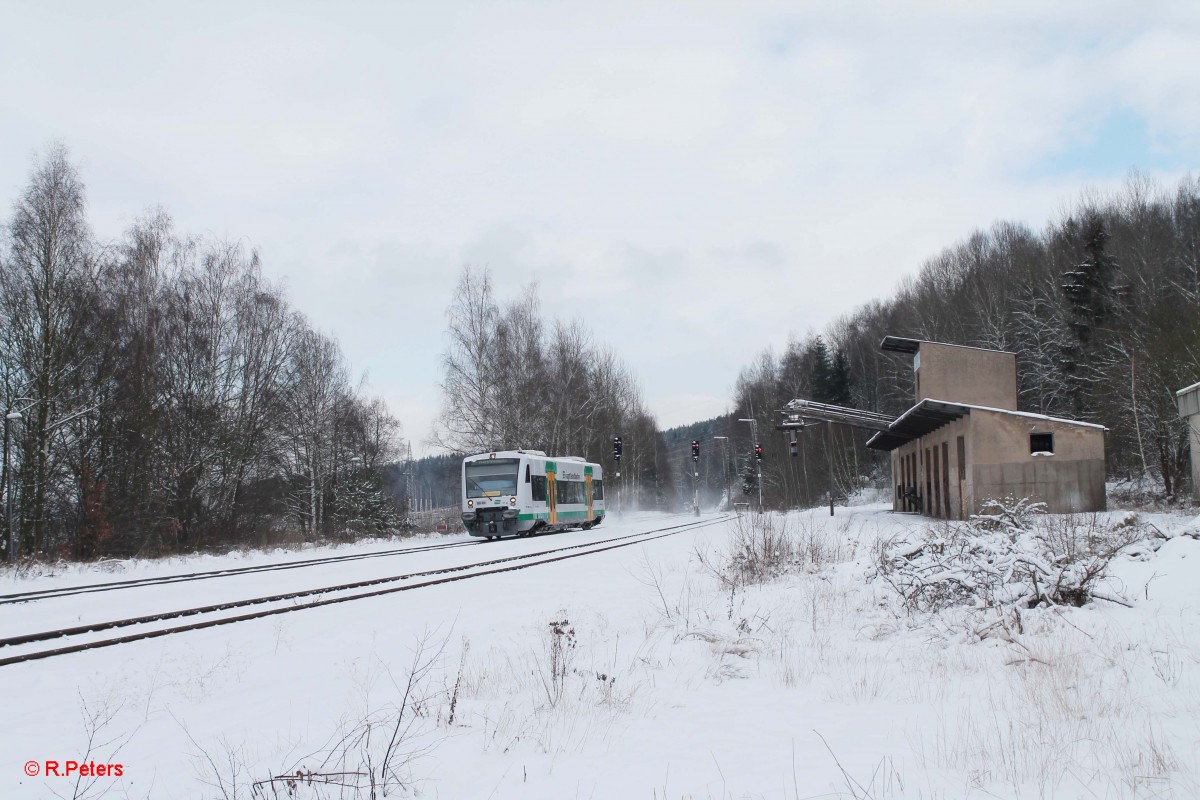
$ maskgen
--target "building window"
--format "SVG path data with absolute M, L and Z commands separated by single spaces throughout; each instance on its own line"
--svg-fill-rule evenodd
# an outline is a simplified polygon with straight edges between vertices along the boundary
M 1030 433 L 1030 453 L 1033 455 L 1052 455 L 1054 451 L 1053 433 Z

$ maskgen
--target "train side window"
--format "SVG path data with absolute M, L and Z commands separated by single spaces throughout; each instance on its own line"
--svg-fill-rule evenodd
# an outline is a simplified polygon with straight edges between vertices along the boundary
M 532 500 L 536 502 L 546 502 L 547 498 L 547 478 L 544 476 L 531 476 L 531 488 Z
M 525 473 L 525 483 L 531 483 L 531 471 L 530 467 L 527 463 Z
M 592 482 L 593 496 L 593 500 L 604 500 L 603 485 L 603 480 L 595 480 Z
M 574 481 L 561 480 L 556 482 L 556 500 L 559 505 L 582 504 L 586 504 L 585 489 L 585 483 Z

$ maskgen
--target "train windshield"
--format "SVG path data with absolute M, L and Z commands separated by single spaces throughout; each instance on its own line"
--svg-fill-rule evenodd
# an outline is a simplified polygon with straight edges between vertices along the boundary
M 515 459 L 490 459 L 466 463 L 464 481 L 467 498 L 477 498 L 516 495 L 519 472 L 519 461 Z

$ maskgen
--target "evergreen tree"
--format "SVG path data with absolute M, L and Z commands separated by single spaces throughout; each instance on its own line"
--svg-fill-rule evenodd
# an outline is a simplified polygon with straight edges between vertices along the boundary
M 851 405 L 852 374 L 848 358 L 843 351 L 838 350 L 831 356 L 828 347 L 822 338 L 817 336 L 805 351 L 805 359 L 810 365 L 810 373 L 811 399 L 819 402 L 845 406 Z
M 1080 235 L 1084 260 L 1073 269 L 1063 274 L 1063 288 L 1071 316 L 1070 326 L 1081 346 L 1085 348 L 1094 340 L 1097 329 L 1105 323 L 1115 310 L 1113 281 L 1117 268 L 1116 258 L 1106 251 L 1110 237 L 1103 220 L 1098 213 L 1092 212 L 1084 219 Z
M 1067 325 L 1073 335 L 1063 348 L 1061 366 L 1074 414 L 1081 417 L 1090 417 L 1093 404 L 1090 399 L 1094 383 L 1104 377 L 1098 373 L 1098 356 L 1103 348 L 1105 327 L 1116 309 L 1113 280 L 1117 270 L 1117 259 L 1108 252 L 1109 234 L 1100 213 L 1091 210 L 1078 225 L 1078 239 L 1083 259 L 1074 268 L 1063 273 L 1061 287 L 1066 299 Z M 1068 221 L 1068 231 L 1076 225 L 1073 221 Z
M 817 336 L 809 347 L 806 354 L 811 365 L 810 382 L 812 389 L 812 399 L 818 402 L 827 403 L 831 402 L 832 378 L 832 365 L 827 347 L 822 337 Z
M 848 359 L 843 351 L 837 350 L 829 370 L 827 391 L 830 403 L 843 406 L 852 406 L 852 377 Z

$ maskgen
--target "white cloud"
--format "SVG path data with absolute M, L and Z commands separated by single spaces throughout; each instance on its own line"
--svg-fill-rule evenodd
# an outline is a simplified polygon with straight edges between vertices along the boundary
M 941 247 L 1000 217 L 1040 223 L 1091 180 L 1104 185 L 1121 178 L 1108 163 L 1083 174 L 1038 173 L 1058 154 L 1072 152 L 1115 110 L 1142 115 L 1157 144 L 1194 164 L 1200 141 L 1200 112 L 1192 101 L 1200 70 L 1200 19 L 1192 5 L 1078 2 L 969 4 L 613 3 L 283 4 L 30 6 L 8 9 L 0 45 L 0 184 L 10 198 L 25 179 L 29 152 L 60 136 L 83 163 L 98 230 L 113 237 L 144 205 L 163 203 L 187 229 L 245 238 L 260 246 L 269 272 L 286 279 L 296 303 L 317 325 L 335 332 L 351 358 L 402 417 L 412 439 L 423 439 L 434 414 L 444 308 L 462 264 L 490 265 L 503 292 L 537 279 L 547 311 L 584 318 L 642 376 L 648 402 L 668 425 L 684 421 L 690 403 L 706 417 L 756 351 L 826 322 L 890 288 Z

